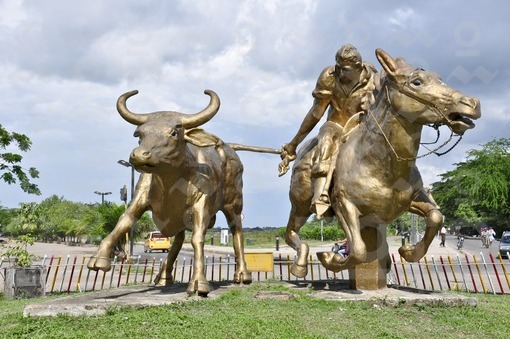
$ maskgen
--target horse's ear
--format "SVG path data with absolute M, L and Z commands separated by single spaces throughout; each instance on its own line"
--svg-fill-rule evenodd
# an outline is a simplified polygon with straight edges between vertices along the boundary
M 379 62 L 387 73 L 389 75 L 392 77 L 396 77 L 399 73 L 398 71 L 399 69 L 395 61 L 390 55 L 380 48 L 376 48 L 376 56 Z

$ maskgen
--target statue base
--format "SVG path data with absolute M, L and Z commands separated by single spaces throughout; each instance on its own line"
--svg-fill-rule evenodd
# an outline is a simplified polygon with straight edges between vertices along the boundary
M 374 260 L 374 261 L 357 265 L 352 269 L 348 269 L 349 275 L 349 281 L 351 289 L 360 290 L 375 290 L 382 289 L 387 287 L 387 275 L 386 270 L 383 266 L 382 268 L 379 260 Z
M 361 236 L 366 246 L 368 262 L 356 265 L 354 268 L 348 270 L 349 276 L 350 288 L 358 290 L 375 290 L 387 288 L 387 274 L 391 266 L 391 260 L 389 256 L 388 247 L 386 240 L 386 226 L 380 225 L 377 227 L 366 227 L 361 230 Z

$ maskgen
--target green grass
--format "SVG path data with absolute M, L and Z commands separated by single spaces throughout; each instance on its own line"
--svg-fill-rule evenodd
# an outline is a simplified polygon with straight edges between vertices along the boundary
M 308 296 L 312 291 L 306 288 L 290 289 L 277 283 L 259 283 L 248 287 L 232 289 L 217 299 L 205 299 L 155 307 L 133 308 L 110 308 L 105 316 L 81 317 L 60 316 L 56 317 L 33 317 L 23 318 L 22 313 L 25 305 L 47 300 L 47 298 L 24 300 L 10 300 L 0 299 L 0 338 L 199 338 L 417 338 L 439 337 L 444 338 L 508 338 L 510 331 L 508 317 L 510 313 L 510 297 L 505 295 L 476 295 L 478 306 L 425 306 L 375 307 L 367 302 L 343 302 L 322 300 Z M 289 300 L 259 299 L 253 296 L 264 291 L 293 293 L 296 297 Z

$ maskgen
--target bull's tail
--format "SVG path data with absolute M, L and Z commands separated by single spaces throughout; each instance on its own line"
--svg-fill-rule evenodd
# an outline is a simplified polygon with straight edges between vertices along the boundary
M 277 154 L 281 154 L 282 150 L 264 147 L 254 146 L 245 145 L 233 143 L 228 143 L 228 145 L 234 149 L 236 151 L 246 151 L 264 153 Z

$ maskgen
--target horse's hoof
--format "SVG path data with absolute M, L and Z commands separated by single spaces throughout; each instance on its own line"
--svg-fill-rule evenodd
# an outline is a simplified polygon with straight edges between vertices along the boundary
M 291 275 L 292 273 L 295 277 L 302 278 L 306 277 L 307 273 L 307 267 L 306 265 L 302 266 L 303 265 L 292 264 L 290 269 Z
M 418 262 L 421 258 L 422 257 L 418 257 L 416 251 L 415 246 L 407 245 L 403 246 L 401 246 L 398 250 L 399 253 L 402 258 L 408 262 Z
M 101 270 L 105 272 L 109 271 L 111 268 L 111 262 L 110 258 L 93 256 L 89 261 L 87 267 L 91 270 L 92 270 L 96 271 Z
M 335 254 L 335 252 L 330 251 L 328 252 L 317 252 L 316 254 L 319 260 L 324 266 L 324 263 L 328 264 L 332 262 Z
M 336 273 L 342 270 L 344 270 L 352 267 L 354 262 L 353 258 L 349 257 L 349 256 L 345 258 L 338 254 L 334 252 L 330 251 L 331 252 L 317 252 L 317 256 L 323 267 L 327 268 L 326 269 Z

